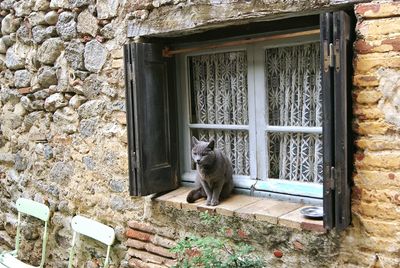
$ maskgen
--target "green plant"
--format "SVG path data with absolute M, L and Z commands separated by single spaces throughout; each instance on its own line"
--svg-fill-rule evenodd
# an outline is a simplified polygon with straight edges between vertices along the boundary
M 179 241 L 175 247 L 171 249 L 171 252 L 176 253 L 178 262 L 175 268 L 192 268 L 196 267 L 213 268 L 260 268 L 265 266 L 263 260 L 251 253 L 255 250 L 249 245 L 244 243 L 232 244 L 226 237 L 219 238 L 207 236 L 206 237 L 190 236 Z M 200 219 L 201 223 L 216 227 L 221 217 L 204 213 L 200 213 Z M 222 229 L 216 232 L 222 234 L 226 231 Z
M 222 238 L 206 237 L 190 236 L 180 241 L 171 251 L 177 254 L 178 264 L 174 267 L 179 268 L 191 268 L 195 267 L 214 268 L 259 268 L 264 267 L 264 264 L 261 258 L 252 255 L 253 248 L 249 245 L 242 243 L 237 245 L 233 244 L 229 244 L 227 240 Z

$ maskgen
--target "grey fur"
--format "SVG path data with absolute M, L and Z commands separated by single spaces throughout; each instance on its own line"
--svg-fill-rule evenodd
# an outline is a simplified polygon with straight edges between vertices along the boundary
M 192 202 L 196 199 L 203 196 L 207 198 L 207 205 L 215 206 L 219 204 L 220 199 L 227 198 L 231 193 L 233 189 L 233 177 L 232 179 L 233 169 L 230 160 L 218 149 L 214 149 L 214 139 L 209 142 L 199 141 L 194 137 L 192 137 L 192 157 L 196 164 L 196 168 L 197 172 L 196 176 L 196 180 L 200 187 L 190 192 L 187 198 L 188 202 Z

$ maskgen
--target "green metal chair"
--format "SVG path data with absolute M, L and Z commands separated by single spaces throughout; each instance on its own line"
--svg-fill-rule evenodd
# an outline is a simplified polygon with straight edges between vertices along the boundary
M 44 266 L 46 255 L 46 247 L 48 235 L 48 222 L 50 213 L 49 209 L 46 205 L 27 199 L 23 198 L 19 198 L 16 203 L 16 207 L 18 212 L 18 216 L 16 237 L 15 244 L 15 250 L 10 252 L 0 252 L 0 268 L 43 268 Z M 44 227 L 42 235 L 42 252 L 41 261 L 39 266 L 33 266 L 22 261 L 18 259 L 18 254 L 20 246 L 21 230 L 21 214 L 25 214 L 39 219 L 44 221 Z
M 114 229 L 108 226 L 101 223 L 85 217 L 77 215 L 73 217 L 71 224 L 72 229 L 74 230 L 72 242 L 72 246 L 70 250 L 70 254 L 69 259 L 68 268 L 72 268 L 73 259 L 75 254 L 75 246 L 77 234 L 81 234 L 89 237 L 103 243 L 103 244 L 107 245 L 107 250 L 106 257 L 104 263 L 103 268 L 107 268 L 109 264 L 109 259 L 111 246 L 113 243 L 115 238 L 115 234 Z

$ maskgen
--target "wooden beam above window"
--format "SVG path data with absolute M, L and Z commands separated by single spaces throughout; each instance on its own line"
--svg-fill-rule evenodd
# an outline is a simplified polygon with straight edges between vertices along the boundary
M 321 34 L 319 29 L 314 29 L 310 30 L 288 33 L 282 34 L 278 34 L 266 36 L 258 37 L 247 39 L 224 42 L 216 44 L 212 44 L 194 47 L 183 48 L 174 50 L 169 47 L 165 47 L 163 50 L 163 57 L 173 57 L 174 55 L 194 52 L 213 49 L 223 48 L 236 46 L 245 45 L 274 40 L 288 39 L 298 37 L 303 37 Z

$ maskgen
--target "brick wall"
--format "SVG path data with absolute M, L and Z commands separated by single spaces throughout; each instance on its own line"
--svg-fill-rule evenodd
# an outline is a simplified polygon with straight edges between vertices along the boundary
M 399 126 L 400 112 L 399 108 L 400 86 L 400 2 L 381 2 L 358 4 L 355 8 L 358 22 L 356 28 L 357 40 L 354 45 L 356 55 L 354 61 L 355 72 L 353 81 L 354 87 L 353 95 L 354 103 L 354 123 L 353 127 L 356 134 L 356 146 L 354 184 L 352 199 L 353 225 L 343 236 L 341 253 L 343 265 L 347 267 L 399 267 L 400 235 L 399 213 L 400 209 L 400 145 Z

